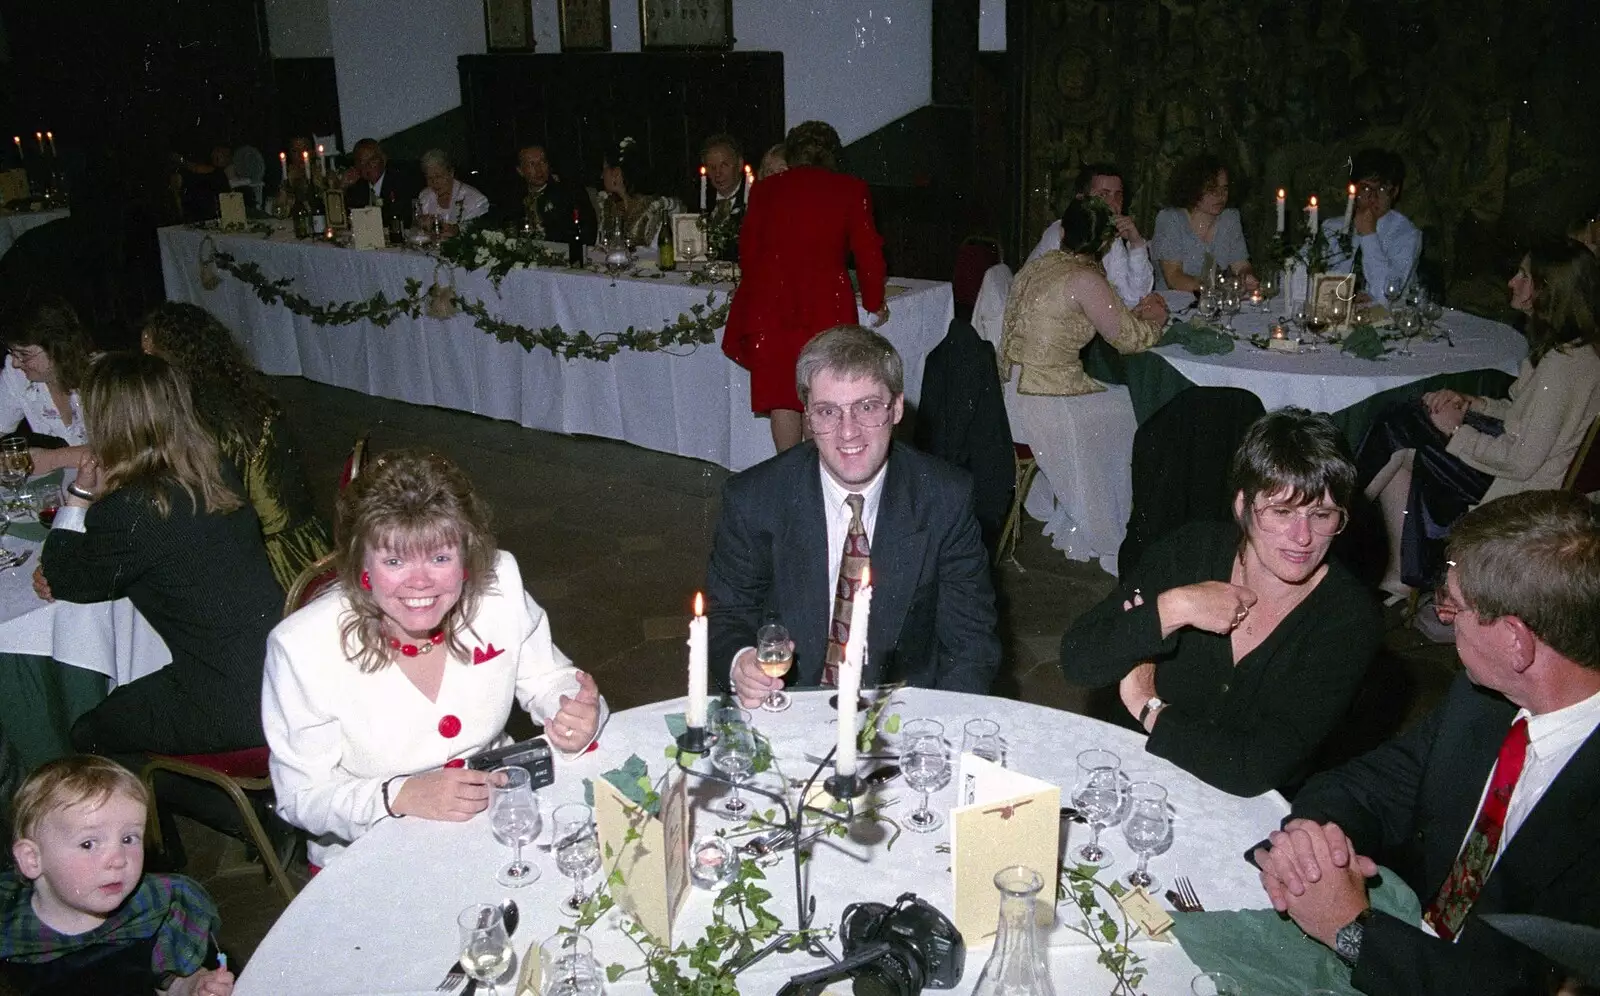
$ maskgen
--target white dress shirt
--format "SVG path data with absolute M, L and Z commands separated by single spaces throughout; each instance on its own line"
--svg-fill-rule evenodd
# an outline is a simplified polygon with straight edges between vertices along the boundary
M 432 188 L 425 187 L 419 198 L 419 212 L 423 215 L 440 215 L 446 224 L 460 224 L 482 216 L 489 210 L 489 202 L 486 196 L 471 186 L 456 180 L 453 184 L 449 208 L 441 210 L 438 198 Z
M 63 420 L 46 383 L 30 381 L 24 372 L 14 366 L 11 356 L 7 355 L 0 371 L 0 433 L 10 433 L 26 417 L 33 432 L 63 439 L 69 445 L 85 445 L 87 440 L 78 392 L 71 392 L 69 396 L 72 419 L 70 426 Z
M 1398 211 L 1390 210 L 1379 218 L 1373 235 L 1354 235 L 1353 249 L 1359 248 L 1362 258 L 1362 266 L 1367 292 L 1374 300 L 1383 301 L 1385 284 L 1393 277 L 1405 284 L 1413 276 L 1422 248 L 1422 236 L 1420 230 Z M 1335 242 L 1330 252 L 1328 270 L 1335 273 L 1349 273 L 1353 260 L 1340 251 Z M 1323 223 L 1322 230 L 1332 243 L 1333 237 L 1344 230 L 1343 218 L 1335 218 Z
M 1109 281 L 1129 308 L 1135 307 L 1154 288 L 1154 272 L 1148 249 L 1148 243 L 1135 249 L 1120 237 L 1114 240 L 1101 261 Z M 1027 258 L 1025 264 L 1033 261 L 1048 251 L 1060 248 L 1061 225 L 1058 219 L 1046 228 L 1039 242 Z

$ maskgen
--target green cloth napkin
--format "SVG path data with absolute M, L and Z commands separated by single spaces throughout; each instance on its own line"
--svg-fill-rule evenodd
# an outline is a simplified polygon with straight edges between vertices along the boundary
M 1354 327 L 1342 342 L 1340 347 L 1342 351 L 1363 359 L 1378 360 L 1388 351 L 1380 334 L 1372 324 L 1361 324 Z
M 1234 348 L 1233 337 L 1217 329 L 1203 325 L 1197 325 L 1186 322 L 1177 322 L 1168 327 L 1158 345 L 1181 345 L 1187 352 L 1199 355 L 1223 355 L 1231 352 Z
M 23 520 L 13 519 L 5 531 L 5 535 L 29 542 L 43 542 L 47 536 L 49 529 L 31 517 Z M 64 473 L 64 468 L 59 468 L 29 481 L 27 487 L 48 486 L 61 487 Z
M 1174 911 L 1172 932 L 1180 941 L 1186 953 L 1202 971 L 1226 973 L 1234 977 L 1251 996 L 1298 996 L 1314 988 L 1360 996 L 1350 985 L 1350 970 L 1329 948 L 1303 934 L 1291 920 L 1270 909 L 1260 910 L 1191 913 Z M 1368 891 L 1372 907 L 1409 923 L 1420 923 L 1421 907 L 1418 898 L 1398 875 L 1380 867 L 1378 882 Z

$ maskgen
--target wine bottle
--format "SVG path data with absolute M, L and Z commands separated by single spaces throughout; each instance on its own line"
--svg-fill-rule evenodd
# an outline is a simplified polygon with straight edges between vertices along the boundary
M 658 268 L 663 271 L 671 271 L 675 269 L 675 253 L 671 220 L 669 216 L 664 221 L 658 237 Z
M 305 239 L 311 236 L 311 221 L 312 217 L 308 202 L 309 192 L 302 187 L 293 192 L 292 218 L 295 237 L 299 239 Z
M 325 185 L 321 182 L 317 182 L 310 191 L 311 230 L 313 235 L 320 237 L 325 234 L 327 227 L 327 217 L 325 197 Z
M 572 225 L 569 235 L 568 243 L 569 257 L 569 266 L 576 268 L 584 266 L 584 245 L 582 237 L 578 210 L 574 208 L 572 215 Z

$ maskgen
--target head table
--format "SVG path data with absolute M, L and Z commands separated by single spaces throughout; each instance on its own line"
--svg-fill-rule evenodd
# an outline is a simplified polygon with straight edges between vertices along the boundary
M 0 256 L 4 256 L 24 233 L 39 226 L 70 216 L 70 211 L 64 207 L 51 209 L 27 210 L 10 212 L 0 211 Z
M 519 955 L 567 922 L 555 908 L 573 884 L 558 873 L 551 854 L 525 849 L 543 873 L 538 883 L 511 891 L 494 882 L 511 851 L 494 840 L 485 814 L 464 824 L 409 819 L 384 820 L 310 881 L 257 948 L 236 986 L 236 996 L 301 994 L 420 994 L 432 992 L 457 952 L 456 913 L 470 904 L 515 896 L 523 917 L 513 940 Z M 1208 911 L 1266 907 L 1255 870 L 1240 857 L 1246 848 L 1277 826 L 1289 807 L 1277 793 L 1247 799 L 1226 795 L 1142 750 L 1140 735 L 1084 717 L 1008 699 L 904 688 L 887 710 L 904 718 L 938 718 L 958 746 L 964 722 L 982 716 L 1000 723 L 1011 768 L 1062 786 L 1064 800 L 1071 795 L 1077 752 L 1096 746 L 1117 751 L 1132 779 L 1153 779 L 1168 788 L 1175 817 L 1174 844 L 1150 866 L 1168 884 L 1178 874 L 1190 876 Z M 913 890 L 949 916 L 952 907 L 947 824 L 930 834 L 903 833 L 891 846 L 822 837 L 806 867 L 820 925 L 837 925 L 843 907 L 861 899 L 892 904 L 900 893 Z M 637 753 L 657 776 L 667 769 L 665 715 L 683 710 L 681 699 L 614 713 L 595 752 L 557 767 L 557 783 L 543 791 L 546 816 L 553 805 L 582 799 L 584 778 L 595 779 Z M 836 732 L 826 691 L 793 692 L 794 707 L 784 713 L 752 712 L 754 724 L 772 740 L 776 766 L 789 778 L 811 773 L 803 753 L 827 753 Z M 1059 992 L 1109 992 L 1112 980 L 1095 962 L 1096 948 L 1058 924 L 1049 937 L 1049 959 Z M 1133 944 L 1150 968 L 1142 989 L 1153 996 L 1187 993 L 1196 970 L 1178 944 L 1140 939 Z M 825 964 L 811 955 L 788 955 L 759 962 L 739 976 L 740 992 L 775 993 L 790 976 Z M 768 908 L 790 926 L 796 924 L 793 873 L 789 856 L 767 870 Z M 599 962 L 637 965 L 638 954 L 614 926 L 604 919 L 589 931 Z M 673 939 L 694 941 L 709 920 L 712 893 L 692 888 Z M 691 779 L 689 786 L 695 837 L 729 824 L 704 811 L 724 788 Z M 955 992 L 970 992 L 992 947 L 989 939 L 970 939 L 965 975 Z M 885 812 L 901 822 L 917 803 L 914 794 L 899 779 L 878 791 L 898 801 Z M 1117 861 L 1101 880 L 1131 869 L 1133 856 L 1114 828 L 1101 834 Z M 639 974 L 607 986 L 612 995 L 648 992 Z M 949 784 L 933 793 L 932 807 L 948 811 L 955 790 Z M 1086 828 L 1065 822 L 1064 847 L 1082 844 Z M 1074 907 L 1062 906 L 1062 919 L 1075 917 Z
M 199 262 L 205 239 L 243 263 L 256 263 L 268 279 L 291 278 L 293 291 L 321 305 L 364 299 L 380 290 L 392 299 L 404 297 L 406 280 L 451 282 L 462 297 L 483 302 L 494 317 L 535 330 L 559 325 L 566 333 L 658 329 L 713 296 L 716 307 L 728 301 L 731 283 L 690 285 L 687 271 L 657 271 L 652 251 L 641 251 L 633 276 L 554 268 L 515 269 L 496 287 L 482 270 L 452 272 L 426 252 L 398 248 L 359 251 L 276 231 L 271 235 L 210 233 L 187 227 L 168 227 L 158 231 L 167 298 L 206 307 L 234 332 L 253 361 L 267 374 L 299 376 L 372 395 L 473 412 L 555 432 L 603 436 L 740 470 L 774 454 L 768 423 L 751 415 L 748 373 L 724 357 L 716 343 L 661 352 L 623 351 L 607 361 L 570 359 L 496 340 L 463 314 L 447 319 L 401 317 L 382 329 L 368 321 L 321 327 L 277 304 L 263 304 L 251 287 L 225 272 L 213 290 L 202 283 Z M 888 304 L 892 315 L 881 331 L 903 355 L 907 400 L 919 398 L 924 357 L 943 337 L 954 312 L 950 284 L 892 277 Z

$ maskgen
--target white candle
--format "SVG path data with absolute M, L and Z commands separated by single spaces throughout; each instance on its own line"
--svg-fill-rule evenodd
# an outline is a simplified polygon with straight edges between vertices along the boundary
M 319 158 L 319 167 L 324 176 L 327 172 L 328 164 L 324 145 L 320 143 L 316 146 Z
M 1308 215 L 1308 228 L 1313 238 L 1319 227 L 1318 220 L 1319 216 L 1318 201 L 1316 195 L 1311 195 L 1307 209 Z
M 705 212 L 707 208 L 707 171 L 703 164 L 699 169 L 700 182 L 699 189 L 699 205 L 701 213 Z
M 844 777 L 854 777 L 857 772 L 857 708 L 869 627 L 872 591 L 869 567 L 864 571 L 862 581 L 853 599 L 849 639 L 838 677 L 838 741 L 835 759 L 835 774 Z
M 43 131 L 36 131 L 36 141 L 40 154 L 44 153 L 45 149 Z
M 1286 198 L 1286 190 L 1280 187 L 1277 192 L 1276 201 L 1276 230 L 1279 235 L 1283 234 L 1285 230 Z
M 14 136 L 14 142 L 20 157 L 24 156 L 24 152 L 20 136 Z
M 751 189 L 754 180 L 752 168 L 746 163 L 744 167 L 745 197 L 747 206 Z
M 285 152 L 280 151 L 279 157 L 280 161 L 280 165 L 281 181 L 287 182 L 287 165 L 286 167 L 287 158 Z
M 704 613 L 703 595 L 697 592 L 694 605 L 694 616 L 689 626 L 688 700 L 685 713 L 686 726 L 703 729 L 706 725 L 708 690 L 708 620 Z
M 52 158 L 58 155 L 56 144 L 53 137 L 53 132 L 47 131 L 46 136 Z
M 1353 235 L 1352 224 L 1356 201 L 1357 186 L 1353 183 L 1348 186 L 1348 192 L 1343 221 L 1344 231 Z

